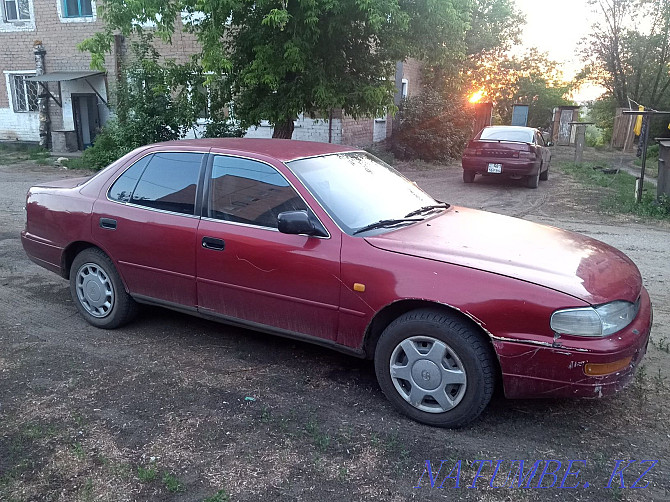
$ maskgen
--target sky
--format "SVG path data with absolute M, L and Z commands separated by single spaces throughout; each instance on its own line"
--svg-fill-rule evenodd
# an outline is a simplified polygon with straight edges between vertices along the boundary
M 542 52 L 547 52 L 551 59 L 563 64 L 564 75 L 566 79 L 570 79 L 578 72 L 582 65 L 577 47 L 579 40 L 589 32 L 594 15 L 585 0 L 514 0 L 518 8 L 526 17 L 526 23 L 521 36 L 522 46 L 526 48 L 536 47 Z M 592 86 L 585 86 L 574 98 L 579 101 L 594 99 L 603 91 Z

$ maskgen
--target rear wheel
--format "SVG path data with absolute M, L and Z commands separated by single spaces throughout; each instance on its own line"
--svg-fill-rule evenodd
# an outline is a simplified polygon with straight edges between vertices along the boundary
M 110 258 L 98 248 L 88 248 L 77 255 L 72 264 L 70 274 L 70 289 L 73 300 L 78 310 L 87 321 L 94 326 L 106 329 L 114 329 L 130 321 L 136 313 L 137 305 L 127 292 Z
M 526 178 L 527 187 L 530 188 L 538 188 L 541 174 L 541 166 L 540 166 L 537 173 Z
M 547 167 L 547 169 L 545 171 L 541 173 L 539 178 L 541 181 L 545 181 L 549 179 L 549 167 Z
M 472 171 L 463 170 L 463 179 L 464 183 L 473 183 L 476 175 L 476 173 Z
M 433 426 L 456 428 L 471 422 L 484 410 L 492 395 L 495 377 L 493 355 L 489 344 L 482 334 L 464 320 L 452 313 L 425 309 L 407 312 L 390 324 L 384 331 L 377 345 L 375 353 L 375 370 L 381 389 L 394 407 L 414 420 Z

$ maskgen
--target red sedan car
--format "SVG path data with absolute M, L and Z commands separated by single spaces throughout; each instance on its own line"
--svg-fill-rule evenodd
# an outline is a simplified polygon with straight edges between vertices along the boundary
M 548 180 L 551 157 L 551 152 L 540 131 L 534 128 L 515 126 L 488 126 L 483 129 L 468 144 L 462 156 L 463 178 L 464 183 L 472 183 L 477 174 L 488 176 L 503 176 L 517 179 L 525 178 L 528 188 L 537 188 L 540 180 Z
M 637 268 L 622 252 L 591 238 L 531 222 L 450 205 L 433 199 L 383 162 L 363 151 L 336 145 L 280 140 L 214 139 L 156 144 L 137 149 L 90 178 L 49 183 L 31 188 L 27 196 L 27 221 L 21 242 L 32 261 L 69 279 L 74 304 L 89 323 L 100 328 L 117 328 L 135 316 L 138 303 L 146 303 L 324 345 L 360 357 L 372 358 L 381 389 L 398 410 L 428 425 L 459 427 L 475 419 L 486 406 L 499 379 L 508 397 L 567 396 L 601 397 L 628 384 L 647 347 L 653 309 Z

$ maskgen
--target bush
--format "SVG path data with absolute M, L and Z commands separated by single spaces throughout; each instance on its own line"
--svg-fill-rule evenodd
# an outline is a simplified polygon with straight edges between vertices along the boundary
M 447 100 L 437 93 L 427 90 L 419 96 L 408 99 L 403 102 L 396 117 L 397 125 L 394 129 L 390 142 L 390 149 L 398 159 L 420 159 L 426 161 L 441 161 L 460 156 L 471 136 L 473 123 L 472 111 L 464 106 Z
M 593 125 L 587 125 L 585 133 L 585 142 L 587 146 L 592 147 L 599 147 L 604 146 L 604 137 L 603 130 Z
M 211 92 L 217 89 L 209 89 L 209 96 L 205 89 L 206 76 L 194 64 L 180 66 L 170 61 L 164 66 L 159 64 L 160 56 L 152 44 L 152 34 L 144 34 L 131 45 L 133 56 L 128 64 L 124 65 L 116 88 L 116 118 L 107 122 L 96 138 L 92 147 L 85 151 L 79 165 L 98 170 L 103 168 L 134 149 L 147 144 L 184 138 L 205 110 L 210 118 L 206 131 L 206 137 L 241 136 L 243 132 L 236 126 L 229 114 L 221 92 Z
M 95 138 L 93 146 L 84 151 L 80 164 L 90 169 L 99 170 L 105 167 L 132 150 L 141 145 L 132 140 L 116 120 L 113 119 L 108 121 L 99 134 Z

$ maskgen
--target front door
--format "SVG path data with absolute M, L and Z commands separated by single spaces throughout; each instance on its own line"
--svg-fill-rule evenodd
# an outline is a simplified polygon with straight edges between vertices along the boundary
M 340 284 L 340 234 L 324 238 L 284 234 L 277 231 L 277 215 L 282 211 L 309 210 L 303 199 L 278 170 L 268 164 L 253 160 L 216 154 L 212 159 L 207 192 L 207 215 L 202 218 L 198 229 L 197 274 L 198 308 L 202 311 L 295 333 L 336 341 Z

